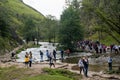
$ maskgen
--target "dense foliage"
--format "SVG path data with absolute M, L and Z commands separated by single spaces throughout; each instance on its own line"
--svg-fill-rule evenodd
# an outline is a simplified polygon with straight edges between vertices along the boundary
M 120 43 L 120 0 L 82 0 L 81 15 L 83 25 L 87 26 L 86 27 L 86 35 L 89 36 L 93 35 L 97 33 L 98 33 L 98 38 L 99 40 L 103 40 L 107 38 L 109 38 L 105 36 L 110 36 L 112 40 L 113 39 L 117 41 L 116 42 Z M 110 37 L 109 40 L 110 42 Z
M 86 39 L 98 40 L 104 42 L 105 44 L 108 43 L 110 44 L 116 42 L 119 44 L 120 42 L 120 1 L 118 0 L 110 0 L 112 1 L 106 0 L 66 0 L 67 2 L 66 8 L 64 10 L 61 16 L 61 17 L 60 21 L 56 20 L 54 16 L 48 15 L 46 18 L 40 13 L 30 7 L 25 5 L 22 1 L 23 0 L 0 0 L 0 48 L 0 53 L 3 52 L 8 51 L 20 44 L 23 44 L 23 39 L 27 41 L 27 42 L 37 40 L 37 42 L 42 40 L 44 41 L 55 42 L 59 41 L 64 48 L 69 48 L 73 50 L 76 48 L 76 42 L 80 40 Z
M 77 3 L 77 0 L 76 0 L 74 1 L 73 1 L 72 5 L 69 5 L 64 11 L 61 16 L 61 21 L 60 19 L 61 25 L 60 29 L 59 34 L 60 32 L 59 36 L 59 40 L 62 45 L 64 45 L 65 48 L 70 48 L 68 49 L 74 50 L 75 48 L 75 43 L 78 43 L 76 42 L 83 39 L 83 27 L 81 26 L 80 19 L 80 13 L 79 9 L 80 11 L 80 7 Z M 75 3 L 77 4 L 74 4 Z
M 10 50 L 15 47 L 19 44 L 22 44 L 23 43 L 22 39 L 28 39 L 32 40 L 32 37 L 36 37 L 35 31 L 37 30 L 35 29 L 38 23 L 39 24 L 44 18 L 44 16 L 38 12 L 22 3 L 22 1 L 20 0 L 0 0 L 0 47 L 1 45 L 0 49 L 0 53 L 2 53 L 6 51 Z

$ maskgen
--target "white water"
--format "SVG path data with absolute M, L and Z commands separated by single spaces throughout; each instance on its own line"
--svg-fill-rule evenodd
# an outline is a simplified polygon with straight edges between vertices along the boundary
M 39 63 L 40 59 L 40 49 L 43 53 L 43 60 L 47 60 L 46 54 L 46 50 L 47 50 L 52 53 L 54 49 L 55 50 L 56 50 L 56 46 L 53 46 L 53 43 L 45 42 L 39 42 L 39 44 L 43 45 L 37 48 L 29 48 L 24 51 L 20 52 L 17 56 L 20 58 L 16 60 L 18 61 L 16 62 L 24 62 L 25 55 L 27 51 L 29 53 L 31 50 L 33 57 L 33 61 L 36 62 L 38 61 Z M 84 52 L 80 53 L 74 53 L 72 54 L 71 52 L 70 57 L 75 57 L 78 56 L 76 57 L 81 56 L 86 56 L 87 54 L 87 56 L 91 55 L 91 53 L 87 53 Z M 57 59 L 60 59 L 60 51 L 55 51 L 58 53 L 56 55 Z M 68 55 L 64 54 L 64 58 L 68 57 L 66 56 Z M 57 44 L 58 43 L 54 44 L 57 45 Z
M 24 51 L 20 52 L 18 55 L 19 59 L 17 59 L 17 62 L 24 62 L 24 60 L 26 52 L 30 53 L 29 52 L 31 51 L 33 56 L 33 60 L 36 61 L 40 61 L 40 49 L 42 51 L 44 55 L 43 56 L 43 60 L 47 60 L 46 54 L 46 50 L 49 50 L 47 51 L 51 52 L 55 49 L 56 51 L 56 49 L 55 45 L 54 47 L 52 43 L 44 42 L 39 42 L 39 44 L 43 45 L 37 48 L 29 48 Z M 57 51 L 57 56 L 59 59 L 60 56 L 59 51 Z

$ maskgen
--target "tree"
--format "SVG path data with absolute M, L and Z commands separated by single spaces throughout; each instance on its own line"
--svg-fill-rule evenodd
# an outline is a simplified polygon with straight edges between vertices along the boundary
M 87 0 L 82 0 L 82 5 L 81 12 L 82 10 L 81 18 L 83 23 L 86 27 L 87 29 L 91 27 L 91 31 L 88 31 L 91 33 L 93 29 L 94 31 L 95 33 L 96 31 L 94 29 L 98 28 L 97 29 L 98 32 L 102 32 L 101 31 L 106 33 L 110 35 L 108 36 L 112 36 L 114 40 L 115 39 L 119 44 L 120 42 L 120 40 L 118 36 L 120 36 L 120 11 L 119 13 L 120 9 L 120 1 L 118 0 L 110 0 L 112 1 L 106 0 L 91 0 L 93 1 Z
M 55 42 L 57 30 L 58 28 L 58 22 L 55 17 L 51 15 L 47 15 L 47 16 L 44 22 L 44 31 L 47 33 L 44 35 L 49 42 L 53 41 L 51 40 L 54 39 L 54 43 Z
M 35 26 L 36 28 L 35 24 L 37 24 L 33 21 L 35 20 L 32 20 L 32 17 L 28 17 L 28 19 L 26 19 L 25 23 L 25 27 L 23 27 L 23 31 L 22 29 L 24 39 L 28 42 L 27 43 L 30 41 L 34 41 L 35 39 L 36 37 L 37 39 L 37 34 L 36 30 Z
M 71 3 L 72 5 L 71 5 L 67 8 L 65 9 L 61 16 L 61 20 L 60 21 L 61 25 L 59 33 L 59 42 L 63 45 L 64 45 L 65 48 L 70 48 L 72 50 L 76 49 L 75 48 L 75 43 L 78 41 L 83 39 L 83 27 L 81 25 L 80 21 L 80 17 L 79 6 L 76 6 L 76 4 L 73 4 L 75 2 Z

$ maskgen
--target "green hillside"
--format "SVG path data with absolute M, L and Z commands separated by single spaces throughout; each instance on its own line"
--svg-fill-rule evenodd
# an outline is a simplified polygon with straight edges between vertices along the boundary
M 33 30 L 35 30 L 37 25 L 40 25 L 40 21 L 41 21 L 45 18 L 42 14 L 30 7 L 26 5 L 20 0 L 0 0 L 0 44 L 1 48 L 0 49 L 0 53 L 2 53 L 2 52 L 10 50 L 15 47 L 19 44 L 22 44 L 22 39 L 23 39 L 25 34 L 23 33 L 26 32 L 30 31 L 30 29 Z M 29 25 L 29 29 L 28 27 Z M 30 36 L 29 34 L 28 36 Z

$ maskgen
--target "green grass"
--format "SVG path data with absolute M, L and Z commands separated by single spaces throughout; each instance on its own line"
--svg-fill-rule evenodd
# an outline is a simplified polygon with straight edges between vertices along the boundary
M 56 75 L 63 76 L 69 78 L 71 79 L 69 80 L 77 80 L 81 78 L 82 78 L 82 76 L 78 74 L 74 73 L 64 69 L 56 69 L 44 68 L 43 71 L 51 75 Z
M 59 69 L 54 69 L 46 68 L 42 71 L 44 72 L 40 74 L 41 73 L 33 72 L 35 71 L 29 68 L 17 68 L 14 66 L 10 66 L 12 67 L 8 67 L 2 68 L 0 66 L 0 80 L 77 80 L 83 78 L 81 76 L 71 72 L 67 70 Z
M 7 23 L 5 24 L 9 27 L 11 28 L 9 29 L 14 29 L 14 30 L 16 34 L 16 35 L 13 34 L 13 32 L 10 32 L 11 35 L 8 36 L 7 34 L 6 38 L 8 39 L 3 38 L 5 37 L 0 37 L 0 44 L 1 48 L 0 50 L 0 54 L 3 53 L 3 54 L 6 53 L 7 50 L 10 51 L 14 48 L 18 46 L 19 44 L 16 43 L 19 41 L 18 38 L 13 39 L 13 37 L 11 36 L 16 36 L 22 39 L 24 34 L 23 29 L 24 28 L 26 27 L 26 23 L 25 25 L 26 21 L 29 21 L 27 20 L 32 19 L 35 25 L 40 25 L 40 21 L 44 20 L 45 17 L 39 12 L 32 8 L 26 5 L 21 1 L 23 0 L 0 0 L 0 10 L 1 10 L 0 14 L 0 18 L 5 22 Z
M 4 4 L 8 7 L 12 9 L 11 10 L 18 13 L 19 14 L 24 14 L 33 16 L 37 18 L 37 19 L 42 18 L 44 18 L 43 15 L 38 12 L 37 12 L 24 4 L 24 3 L 21 2 L 21 0 L 9 0 Z
M 45 74 L 43 75 L 44 74 L 36 76 L 23 79 L 21 80 L 74 80 L 60 75 L 51 75 Z
M 25 75 L 25 72 L 28 71 L 27 69 L 23 69 L 23 68 L 17 68 L 13 66 L 12 67 L 0 68 L 0 80 L 13 80 L 13 79 L 22 79 L 29 76 L 29 75 Z M 24 75 L 25 75 L 25 76 Z

